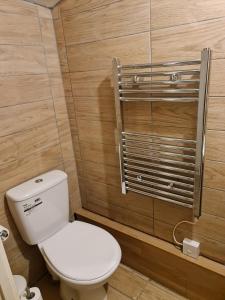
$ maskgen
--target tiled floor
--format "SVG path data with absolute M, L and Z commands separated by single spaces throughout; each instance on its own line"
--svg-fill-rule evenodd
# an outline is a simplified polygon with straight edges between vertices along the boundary
M 137 272 L 121 264 L 119 268 L 111 278 L 109 282 L 108 291 L 108 300 L 184 300 L 186 299 L 152 280 Z M 45 300 L 60 300 L 59 293 L 59 287 L 57 283 L 53 283 L 50 276 L 45 276 L 38 284 L 42 292 L 43 298 Z

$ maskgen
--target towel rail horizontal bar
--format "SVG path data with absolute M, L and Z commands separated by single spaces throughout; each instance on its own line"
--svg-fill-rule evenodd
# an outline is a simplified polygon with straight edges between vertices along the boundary
M 142 179 L 140 182 L 137 178 L 131 176 L 125 175 L 125 177 L 128 181 L 130 180 L 135 182 L 140 183 L 146 184 L 151 186 L 152 185 L 159 187 L 166 190 L 166 191 L 169 190 L 171 194 L 176 194 L 177 191 L 177 194 L 182 196 L 183 194 L 188 196 L 189 194 L 190 198 L 193 198 L 193 191 L 190 191 L 178 188 L 173 186 L 169 184 L 165 185 L 165 184 L 156 183 L 151 181 Z M 173 184 L 172 182 L 171 184 Z
M 166 163 L 180 165 L 192 168 L 195 168 L 195 163 L 186 162 L 182 161 L 176 160 L 167 159 L 153 156 L 143 155 L 135 153 L 127 152 L 124 151 L 124 154 L 129 156 L 134 157 L 150 160 L 164 162 Z
M 175 178 L 186 181 L 190 182 L 194 182 L 194 180 L 193 178 L 181 175 L 170 173 L 167 172 L 150 169 L 145 168 L 132 165 L 132 166 L 126 163 L 124 163 L 124 165 L 125 169 L 126 169 L 130 168 L 135 170 L 142 171 L 150 173 L 157 174 L 167 177 L 171 178 Z
M 128 143 L 135 143 L 139 144 L 144 145 L 156 146 L 160 148 L 165 148 L 177 150 L 181 150 L 191 152 L 196 152 L 196 149 L 194 148 L 181 146 L 175 145 L 161 144 L 152 142 L 147 140 L 143 141 L 137 140 L 139 141 L 132 139 L 128 139 L 122 138 L 122 141 L 127 144 Z
M 193 79 L 189 79 L 185 80 L 176 80 L 178 81 L 164 80 L 160 81 L 160 80 L 145 81 L 135 82 L 131 80 L 131 81 L 121 81 L 120 80 L 119 85 L 125 86 L 124 85 L 130 86 L 130 85 L 134 86 L 149 85 L 170 85 L 187 84 L 199 84 L 200 81 L 198 79 L 192 80 Z
M 190 102 L 197 102 L 198 100 L 198 98 L 166 98 L 134 98 L 127 98 L 121 97 L 120 100 L 124 102 L 135 102 L 139 101 L 152 102 L 183 102 L 183 103 Z
M 140 89 L 142 90 L 138 89 L 119 89 L 119 93 L 122 94 L 136 94 L 140 93 L 157 94 L 194 94 L 199 92 L 199 89 L 172 89 L 160 90 L 148 89 L 149 90 Z
M 148 196 L 159 199 L 160 200 L 168 202 L 181 206 L 189 208 L 192 208 L 193 206 L 193 204 L 189 204 L 181 202 L 174 200 L 161 196 L 153 194 L 148 192 L 144 192 L 144 191 L 129 187 L 127 187 L 127 190 L 137 193 L 144 194 L 142 195 Z
M 169 71 L 148 72 L 132 73 L 128 73 L 118 74 L 119 78 L 128 78 L 136 76 L 144 77 L 161 76 L 168 76 L 176 74 L 179 75 L 198 75 L 200 74 L 200 70 L 196 69 L 192 70 L 187 70 Z
M 131 159 L 126 157 L 124 157 L 124 160 L 129 163 L 141 164 L 142 165 L 149 166 L 160 169 L 164 170 L 173 171 L 189 174 L 187 175 L 194 175 L 195 172 L 194 171 L 181 168 L 173 167 L 165 165 L 156 164 L 149 162 L 145 162 L 138 160 Z
M 177 181 L 173 179 L 174 180 L 170 180 L 165 178 L 154 176 L 153 176 L 146 174 L 141 174 L 138 172 L 133 171 L 129 170 L 126 170 L 126 174 L 130 175 L 128 174 L 139 176 L 141 175 L 144 178 L 146 178 L 154 180 L 161 182 L 164 182 L 168 184 L 172 182 L 174 185 L 179 186 L 185 188 L 183 189 L 192 190 L 193 192 L 194 186 L 193 184 L 189 184 Z
M 122 135 L 125 136 L 130 136 L 141 137 L 145 138 L 158 139 L 168 141 L 174 142 L 191 143 L 196 144 L 196 140 L 188 139 L 184 139 L 176 137 L 175 138 L 171 137 L 167 137 L 158 135 L 152 135 L 140 133 L 132 132 L 128 132 L 122 131 Z
M 189 159 L 187 160 L 195 161 L 195 156 L 191 156 L 191 155 L 177 153 L 165 151 L 162 151 L 153 149 L 149 149 L 143 148 L 136 146 L 126 146 L 126 149 L 123 144 L 123 149 L 124 147 L 126 152 L 130 152 L 129 150 L 130 149 L 137 149 L 139 151 L 143 151 L 140 153 L 144 154 L 142 153 L 148 152 L 150 154 L 161 154 L 165 156 L 175 157 L 180 158 Z M 133 152 L 131 152 L 131 153 L 135 153 Z
M 147 68 L 158 67 L 165 67 L 178 66 L 189 65 L 193 65 L 200 64 L 201 62 L 201 60 L 194 60 L 190 61 L 176 61 L 164 62 L 154 63 L 140 64 L 136 64 L 126 65 L 118 66 L 119 70 L 120 68 L 125 69 Z
M 190 204 L 193 203 L 193 199 L 190 199 L 190 198 L 179 195 L 164 191 L 140 185 L 141 184 L 131 183 L 130 182 L 126 180 L 125 183 L 131 186 L 132 188 L 132 186 L 140 188 L 144 190 L 145 190 L 157 193 L 158 194 L 164 195 L 179 199 L 179 200 L 183 200 L 185 202 Z

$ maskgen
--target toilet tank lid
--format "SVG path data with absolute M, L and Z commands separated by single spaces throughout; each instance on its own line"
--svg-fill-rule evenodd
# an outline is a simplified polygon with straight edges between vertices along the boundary
M 25 182 L 7 191 L 6 194 L 7 199 L 13 201 L 17 202 L 26 200 L 35 196 L 49 189 L 63 181 L 67 179 L 67 175 L 65 172 L 58 170 L 54 170 L 41 175 L 40 175 Z

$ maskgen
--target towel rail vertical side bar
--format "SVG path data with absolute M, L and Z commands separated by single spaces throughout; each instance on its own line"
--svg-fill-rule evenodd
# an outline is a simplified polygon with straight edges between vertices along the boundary
M 119 92 L 120 88 L 119 83 L 121 80 L 119 73 L 120 60 L 117 58 L 113 58 L 113 78 L 114 86 L 115 104 L 116 112 L 117 132 L 117 136 L 119 148 L 120 164 L 121 184 L 122 189 L 122 193 L 125 194 L 127 193 L 125 179 L 124 172 L 124 168 L 123 163 L 124 165 L 123 154 L 122 133 L 124 131 L 123 124 L 123 115 L 122 104 L 120 100 L 120 96 Z
M 196 141 L 197 139 L 196 147 L 195 180 L 194 197 L 195 201 L 194 202 L 194 217 L 200 217 L 201 213 L 201 204 L 202 190 L 203 178 L 204 166 L 205 146 L 205 142 L 206 120 L 207 108 L 208 86 L 209 73 L 211 52 L 209 48 L 205 48 L 202 52 L 201 59 L 200 75 L 199 98 L 198 104 L 197 123 L 197 128 Z

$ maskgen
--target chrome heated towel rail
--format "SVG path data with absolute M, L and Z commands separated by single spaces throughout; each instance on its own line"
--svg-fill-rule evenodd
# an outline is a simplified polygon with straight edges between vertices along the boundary
M 210 60 L 210 49 L 203 49 L 199 60 L 171 62 L 152 64 L 121 65 L 119 59 L 113 58 L 114 85 L 120 160 L 121 182 L 123 194 L 132 191 L 194 209 L 194 216 L 199 217 L 201 213 L 201 204 L 205 141 L 205 126 L 207 106 L 207 94 Z M 147 134 L 138 132 L 129 132 L 125 131 L 123 113 L 123 103 L 128 101 L 173 102 L 181 103 L 184 102 L 190 102 L 197 103 L 197 124 L 196 139 L 188 139 Z

